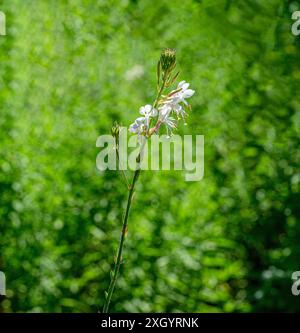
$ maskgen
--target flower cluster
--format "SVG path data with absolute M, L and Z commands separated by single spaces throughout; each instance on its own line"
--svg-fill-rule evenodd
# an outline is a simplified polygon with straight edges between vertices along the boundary
M 189 83 L 183 81 L 179 82 L 177 88 L 166 95 L 163 95 L 165 89 L 169 87 L 174 83 L 180 72 L 174 73 L 176 65 L 176 50 L 168 48 L 163 50 L 157 65 L 157 75 L 158 93 L 155 101 L 152 106 L 147 104 L 139 109 L 141 116 L 136 119 L 134 123 L 130 125 L 129 130 L 130 132 L 138 134 L 140 143 L 142 142 L 142 138 L 149 137 L 155 132 L 157 133 L 162 123 L 166 126 L 168 136 L 172 135 L 172 132 L 176 127 L 178 119 L 185 119 L 187 115 L 185 108 L 189 106 L 186 100 L 192 96 L 195 91 L 189 88 Z M 152 120 L 156 123 L 151 127 Z M 172 116 L 175 115 L 177 119 Z
M 186 100 L 192 96 L 195 91 L 189 88 L 189 83 L 182 81 L 178 84 L 176 89 L 170 92 L 167 96 L 163 96 L 158 103 L 158 109 L 157 109 L 150 105 L 146 105 L 140 108 L 140 113 L 143 117 L 138 117 L 133 124 L 130 124 L 129 131 L 133 133 L 137 133 L 140 137 L 142 135 L 147 136 L 151 135 L 153 132 L 157 132 L 161 124 L 165 125 L 167 129 L 167 134 L 168 136 L 172 135 L 172 131 L 176 128 L 177 120 L 172 116 L 175 115 L 177 119 L 184 119 L 187 115 L 185 108 L 189 106 Z M 150 126 L 151 119 L 157 117 L 156 124 L 151 132 Z
M 182 81 L 178 83 L 177 89 L 168 94 L 164 100 L 163 99 L 162 105 L 159 109 L 159 121 L 165 124 L 167 128 L 168 136 L 170 131 L 172 135 L 172 129 L 176 128 L 176 120 L 171 116 L 173 112 L 176 115 L 177 119 L 183 118 L 184 120 L 187 115 L 186 111 L 184 109 L 185 106 L 190 106 L 185 99 L 192 97 L 195 91 L 189 88 L 189 83 L 185 82 L 186 81 Z

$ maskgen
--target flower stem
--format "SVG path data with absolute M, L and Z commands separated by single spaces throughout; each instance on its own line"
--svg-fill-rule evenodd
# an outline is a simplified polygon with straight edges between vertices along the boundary
M 115 262 L 114 270 L 113 270 L 110 283 L 108 290 L 106 294 L 106 298 L 105 303 L 103 309 L 103 313 L 108 313 L 109 307 L 111 300 L 115 287 L 117 280 L 120 268 L 122 261 L 122 255 L 125 238 L 126 237 L 129 213 L 130 209 L 135 186 L 141 171 L 140 166 L 143 156 L 143 148 L 146 142 L 145 140 L 141 148 L 140 152 L 136 160 L 137 162 L 137 167 L 135 171 L 131 185 L 128 187 L 129 191 L 126 209 L 123 221 L 120 241 Z M 166 79 L 164 79 L 155 99 L 153 106 L 153 109 L 157 107 L 159 100 L 166 86 Z M 127 180 L 126 176 L 124 175 L 126 179 Z
M 123 221 L 121 236 L 114 268 L 111 280 L 108 291 L 107 290 L 105 305 L 104 303 L 103 313 L 108 313 L 109 307 L 111 301 L 112 295 L 114 291 L 122 260 L 122 254 L 124 242 L 127 231 L 128 220 L 130 208 L 131 206 L 132 198 L 134 191 L 135 185 L 140 173 L 140 169 L 139 168 L 135 171 L 134 176 L 129 191 L 126 209 Z
M 166 79 L 164 79 L 160 88 L 157 94 L 157 96 L 153 105 L 153 108 L 156 108 L 158 104 L 160 98 L 162 94 L 164 89 L 165 89 L 166 83 Z
M 128 179 L 125 172 L 122 168 L 120 168 L 121 172 L 123 178 L 125 183 L 128 190 L 130 189 L 130 185 L 128 181 Z M 121 166 L 121 162 L 119 153 L 119 149 L 120 148 L 116 147 L 116 155 L 120 166 Z

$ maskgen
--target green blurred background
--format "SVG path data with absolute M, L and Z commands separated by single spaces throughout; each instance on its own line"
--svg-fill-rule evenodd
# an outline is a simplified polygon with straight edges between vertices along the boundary
M 163 47 L 176 47 L 180 78 L 188 81 L 197 92 L 190 101 L 193 107 L 187 126 L 180 127 L 179 134 L 205 134 L 205 176 L 201 182 L 185 182 L 182 172 L 143 172 L 138 185 L 131 215 L 121 274 L 111 305 L 112 312 L 197 312 L 300 311 L 300 298 L 291 295 L 291 273 L 300 269 L 300 152 L 299 148 L 300 120 L 300 36 L 296 37 L 291 34 L 291 12 L 300 9 L 300 1 L 259 0 L 225 1 L 175 0 L 171 1 L 131 0 L 118 1 L 84 0 L 4 0 L 0 8 L 7 16 L 7 36 L 0 38 L 0 270 L 5 272 L 7 280 L 7 297 L 1 301 L 0 312 L 95 312 L 102 309 L 121 226 L 121 219 L 127 195 L 119 175 L 114 171 L 99 173 L 94 165 L 99 151 L 95 146 L 98 135 L 109 133 L 112 123 L 116 120 L 128 126 L 136 117 L 140 106 L 153 101 L 156 87 L 156 62 Z

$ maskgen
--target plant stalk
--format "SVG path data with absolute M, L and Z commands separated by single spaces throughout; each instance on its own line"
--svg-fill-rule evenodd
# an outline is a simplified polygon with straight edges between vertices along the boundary
M 108 313 L 109 307 L 111 300 L 115 287 L 120 269 L 122 261 L 122 255 L 124 243 L 127 231 L 128 220 L 131 204 L 136 182 L 137 182 L 141 170 L 140 165 L 142 159 L 143 145 L 137 159 L 137 168 L 135 171 L 131 185 L 129 187 L 129 191 L 126 209 L 123 221 L 120 241 L 115 262 L 115 264 L 110 283 L 108 290 L 106 294 L 106 298 L 105 303 L 103 309 L 103 313 Z M 155 99 L 153 106 L 153 109 L 157 107 L 159 100 L 166 86 L 166 79 L 164 79 Z
M 122 260 L 122 254 L 124 242 L 126 236 L 127 230 L 128 220 L 130 208 L 131 206 L 132 198 L 134 191 L 135 185 L 140 173 L 140 169 L 139 168 L 135 171 L 134 176 L 129 191 L 126 209 L 123 221 L 121 236 L 116 259 L 113 273 L 109 287 L 109 288 L 106 295 L 106 299 L 103 310 L 103 313 L 108 313 L 109 307 L 111 300 L 115 287 L 121 264 Z

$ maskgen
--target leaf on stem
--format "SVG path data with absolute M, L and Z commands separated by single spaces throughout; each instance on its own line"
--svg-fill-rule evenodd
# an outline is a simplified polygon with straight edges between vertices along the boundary
M 157 86 L 159 90 L 160 78 L 161 70 L 161 66 L 160 59 L 157 64 Z

